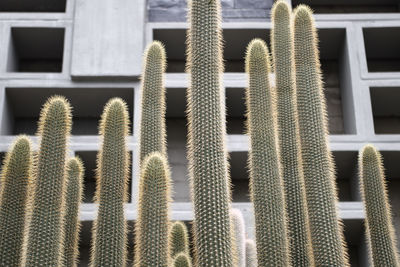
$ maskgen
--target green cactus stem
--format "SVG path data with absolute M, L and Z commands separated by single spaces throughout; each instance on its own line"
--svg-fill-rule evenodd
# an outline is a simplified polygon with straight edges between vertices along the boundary
M 250 43 L 247 50 L 246 63 L 246 71 L 249 76 L 249 85 L 246 91 L 247 117 L 247 123 L 251 146 L 249 153 L 250 185 L 250 195 L 254 206 L 255 216 L 257 249 L 261 252 L 258 255 L 258 265 L 261 267 L 272 266 L 289 266 L 289 251 L 286 226 L 286 220 L 284 194 L 281 173 L 278 150 L 278 138 L 275 125 L 276 115 L 273 104 L 275 103 L 274 94 L 269 81 L 270 65 L 268 49 L 266 45 L 262 40 L 256 39 Z
M 305 185 L 309 212 L 310 229 L 315 263 L 316 266 L 349 266 L 345 247 L 342 227 L 337 208 L 337 194 L 333 161 L 329 145 L 329 136 L 327 122 L 325 99 L 322 86 L 320 65 L 317 44 L 317 36 L 311 11 L 307 6 L 301 5 L 295 9 L 294 26 L 294 37 L 297 95 L 299 123 Z
M 41 112 L 38 133 L 40 140 L 40 146 L 34 173 L 34 183 L 28 205 L 28 214 L 26 231 L 24 245 L 22 267 L 53 266 L 61 266 L 63 258 L 63 218 L 65 211 L 63 203 L 65 187 L 65 173 L 67 141 L 70 133 L 72 121 L 70 105 L 64 97 L 58 96 L 50 98 L 44 106 Z
M 162 44 L 157 41 L 155 41 L 147 47 L 144 57 L 144 72 L 142 78 L 141 124 L 140 125 L 140 160 L 143 161 L 146 156 L 152 152 L 159 152 L 164 155 L 166 155 L 166 144 L 165 121 L 165 90 L 163 77 L 166 66 L 165 60 L 166 62 L 165 50 Z
M 388 198 L 387 188 L 381 156 L 379 152 L 371 145 L 366 145 L 360 153 L 359 158 L 360 189 L 365 206 L 366 216 L 366 234 L 373 262 L 373 266 L 398 267 L 400 266 L 394 230 L 391 214 L 391 209 Z
M 283 180 L 285 192 L 285 198 L 287 210 L 288 232 L 291 261 L 291 265 L 298 267 L 313 266 L 314 262 L 311 247 L 311 243 L 308 214 L 301 156 L 299 133 L 299 126 L 297 110 L 296 91 L 294 71 L 294 46 L 292 28 L 292 15 L 291 9 L 285 1 L 279 0 L 273 5 L 272 16 L 273 27 L 271 35 L 275 77 L 276 81 L 277 109 L 277 114 L 279 141 L 279 146 Z
M 70 159 L 67 163 L 67 185 L 65 197 L 65 206 L 64 229 L 65 236 L 64 237 L 64 254 L 63 252 L 64 260 L 64 267 L 76 267 L 77 265 L 79 236 L 80 229 L 79 212 L 79 208 L 82 201 L 83 183 L 83 175 L 84 171 L 82 161 L 77 157 Z
M 13 144 L 7 154 L 3 165 L 1 178 L 0 201 L 0 266 L 20 266 L 23 243 L 25 219 L 25 208 L 28 197 L 28 189 L 31 182 L 31 172 L 32 156 L 30 140 L 25 136 L 19 136 Z
M 171 230 L 169 235 L 170 243 L 170 248 L 171 246 L 170 252 L 171 258 L 173 258 L 178 254 L 182 252 L 188 254 L 189 252 L 189 244 L 188 233 L 186 225 L 182 222 L 181 221 L 177 221 L 172 224 Z
M 171 200 L 170 195 L 170 175 L 168 165 L 164 156 L 157 152 L 149 154 L 146 158 L 142 167 L 139 190 L 139 203 L 138 218 L 136 224 L 136 253 L 135 260 L 136 262 L 135 267 L 167 267 L 169 263 L 169 242 L 168 238 L 169 228 L 169 204 Z
M 187 254 L 183 253 L 180 253 L 174 258 L 173 267 L 190 267 L 192 266 L 190 262 L 190 258 Z
M 97 179 L 96 200 L 99 204 L 97 218 L 94 222 L 92 234 L 93 238 L 91 260 L 91 267 L 122 267 L 126 266 L 127 227 L 124 212 L 124 203 L 127 197 L 128 167 L 129 157 L 126 145 L 126 137 L 128 133 L 129 117 L 126 104 L 122 99 L 116 98 L 112 98 L 106 105 L 101 120 L 99 129 L 102 137 L 102 142 L 101 149 L 98 155 L 97 164 Z
M 189 143 L 188 156 L 190 168 L 190 176 L 194 209 L 194 237 L 196 266 L 209 267 L 221 266 L 228 267 L 233 267 L 231 228 L 230 229 L 230 181 L 228 174 L 227 151 L 225 145 L 225 112 L 222 106 L 224 95 L 221 80 L 223 70 L 222 51 L 220 0 L 191 0 L 189 4 L 189 17 L 190 25 L 188 35 L 188 69 L 191 83 L 188 89 L 188 115 Z

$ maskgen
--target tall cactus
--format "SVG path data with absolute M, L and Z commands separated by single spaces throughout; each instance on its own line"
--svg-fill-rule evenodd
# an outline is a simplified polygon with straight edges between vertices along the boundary
M 276 123 L 276 113 L 273 104 L 275 103 L 274 94 L 269 81 L 270 65 L 268 49 L 264 42 L 256 39 L 250 43 L 247 50 L 246 63 L 246 71 L 249 76 L 249 85 L 246 91 L 247 116 L 248 120 L 247 125 L 250 138 L 251 147 L 249 153 L 250 185 L 251 197 L 254 206 L 256 226 L 256 237 L 258 253 L 258 264 L 260 267 L 273 266 L 289 266 L 289 251 L 287 235 L 285 205 L 278 150 Z
M 195 265 L 205 267 L 213 267 L 217 266 L 232 267 L 233 263 L 232 252 L 232 244 L 230 228 L 230 181 L 228 175 L 227 153 L 225 145 L 225 113 L 222 105 L 224 97 L 221 81 L 223 68 L 220 17 L 220 0 L 190 0 L 189 7 L 190 26 L 188 36 L 188 69 L 191 79 L 191 83 L 188 89 L 189 153 L 190 174 L 195 216 L 194 221 Z
M 311 10 L 306 6 L 302 5 L 295 9 L 294 26 L 294 38 L 297 94 L 298 111 L 304 175 L 308 208 L 313 252 L 316 266 L 349 266 L 344 243 L 343 232 L 337 209 L 337 193 L 335 181 L 334 165 L 329 147 L 329 136 L 327 124 L 325 99 L 322 86 L 321 75 L 317 43 L 317 36 Z
M 386 182 L 384 174 L 383 165 L 380 153 L 371 145 L 366 145 L 360 153 L 359 158 L 360 187 L 365 206 L 366 216 L 366 229 L 368 242 L 372 256 L 374 266 L 396 267 L 400 266 L 399 258 L 396 249 L 397 249 L 395 235 L 391 215 L 391 210 L 388 198 Z
M 180 253 L 174 258 L 173 267 L 191 267 L 190 259 L 188 255 L 184 253 Z
M 171 258 L 173 258 L 178 254 L 184 252 L 182 253 L 189 253 L 189 245 L 188 232 L 186 226 L 183 222 L 179 221 L 177 221 L 172 224 L 171 229 L 169 235 L 170 248 L 170 252 Z
M 256 245 L 254 241 L 249 239 L 247 239 L 246 242 L 246 267 L 257 267 L 257 256 Z
M 296 91 L 294 71 L 294 52 L 291 9 L 285 1 L 281 0 L 275 3 L 272 12 L 273 27 L 271 36 L 272 44 L 272 52 L 274 59 L 274 68 L 276 83 L 277 107 L 277 114 L 282 173 L 285 191 L 285 198 L 287 209 L 288 227 L 291 261 L 291 265 L 296 267 L 307 266 L 313 266 L 313 256 L 311 248 L 311 242 L 305 189 L 299 135 L 299 126 L 297 110 Z
M 8 152 L 3 166 L 1 178 L 0 201 L 0 266 L 20 266 L 23 243 L 25 215 L 25 208 L 28 196 L 28 187 L 31 182 L 31 168 L 32 160 L 30 140 L 25 136 L 19 136 L 11 147 L 10 152 Z
M 142 78 L 141 124 L 140 125 L 140 160 L 143 161 L 146 156 L 152 152 L 159 152 L 166 156 L 165 112 L 165 88 L 163 83 L 163 79 L 166 63 L 165 49 L 161 43 L 156 40 L 147 47 L 144 57 L 144 72 Z
M 135 267 L 150 267 L 154 266 L 163 267 L 167 267 L 169 263 L 169 242 L 168 238 L 169 228 L 169 215 L 170 189 L 170 176 L 168 164 L 164 156 L 155 151 L 146 157 L 142 167 L 140 180 L 139 193 L 139 203 L 138 218 L 136 224 L 136 253 L 135 260 L 136 262 Z
M 126 146 L 126 137 L 128 134 L 129 117 L 126 104 L 122 99 L 116 98 L 112 98 L 106 105 L 101 120 L 99 129 L 102 137 L 102 146 L 97 158 L 97 179 L 96 200 L 99 204 L 98 214 L 93 226 L 93 238 L 91 260 L 91 267 L 122 267 L 126 266 L 126 244 L 127 237 L 126 222 L 124 214 L 124 203 L 127 197 L 128 167 L 129 157 Z
M 32 190 L 32 197 L 29 201 L 28 227 L 26 229 L 22 266 L 26 267 L 49 266 L 61 266 L 62 262 L 63 242 L 63 217 L 65 211 L 63 207 L 63 197 L 65 189 L 65 167 L 67 143 L 71 128 L 71 109 L 69 104 L 64 97 L 56 96 L 50 98 L 46 103 L 41 111 L 38 134 L 41 139 L 35 171 L 34 184 Z
M 77 157 L 70 159 L 67 163 L 67 183 L 65 197 L 65 203 L 64 232 L 64 251 L 63 255 L 64 259 L 63 267 L 77 267 L 78 248 L 80 226 L 79 215 L 79 208 L 82 200 L 83 184 L 83 173 L 84 171 L 82 161 Z
M 245 224 L 243 216 L 240 210 L 238 209 L 231 209 L 232 230 L 234 238 L 234 253 L 235 258 L 237 261 L 237 267 L 245 267 L 245 258 L 246 254 L 245 249 L 246 249 L 245 245 L 246 237 L 245 228 Z

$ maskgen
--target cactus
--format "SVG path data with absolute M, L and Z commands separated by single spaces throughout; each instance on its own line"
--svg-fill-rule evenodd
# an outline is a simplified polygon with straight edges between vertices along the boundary
M 227 153 L 225 145 L 225 113 L 222 105 L 224 97 L 221 81 L 223 68 L 220 17 L 220 0 L 190 0 L 189 5 L 190 26 L 188 34 L 188 69 L 191 79 L 191 83 L 188 89 L 188 115 L 189 143 L 188 156 L 190 168 L 190 176 L 194 209 L 194 230 L 195 258 L 196 266 L 209 267 L 221 266 L 232 267 L 233 263 L 232 244 L 230 228 L 230 181 L 228 175 Z
M 71 128 L 71 109 L 69 104 L 65 98 L 58 96 L 50 98 L 44 106 L 41 112 L 38 133 L 40 139 L 40 148 L 37 157 L 37 162 L 35 168 L 34 183 L 28 205 L 29 209 L 28 219 L 28 225 L 25 230 L 26 231 L 24 243 L 23 258 L 21 266 L 26 267 L 49 266 L 61 266 L 62 261 L 63 243 L 63 217 L 65 212 L 63 203 L 65 187 L 65 165 L 67 142 Z
M 11 147 L 10 152 L 8 152 L 3 166 L 1 178 L 0 201 L 0 266 L 20 266 L 23 242 L 25 215 L 25 208 L 28 196 L 28 188 L 31 181 L 31 166 L 32 160 L 30 140 L 25 136 L 19 136 Z
M 146 157 L 142 167 L 140 180 L 139 193 L 139 203 L 138 218 L 136 224 L 136 267 L 150 267 L 154 266 L 163 267 L 167 267 L 169 262 L 169 242 L 168 238 L 169 228 L 169 215 L 170 189 L 170 175 L 168 165 L 164 156 L 158 152 L 154 152 Z
M 274 4 L 272 12 L 272 19 L 274 26 L 271 33 L 272 47 L 272 52 L 274 59 L 274 68 L 276 83 L 277 107 L 277 116 L 282 173 L 285 192 L 285 198 L 287 210 L 289 246 L 290 247 L 291 265 L 296 267 L 305 266 L 313 266 L 313 256 L 311 248 L 311 242 L 305 189 L 300 145 L 295 82 L 294 69 L 294 54 L 291 9 L 285 1 L 281 0 Z
M 268 77 L 270 70 L 269 54 L 266 44 L 261 40 L 254 40 L 248 45 L 246 60 L 246 71 L 249 76 L 249 85 L 246 91 L 247 117 L 247 123 L 251 146 L 249 153 L 250 185 L 250 195 L 254 206 L 256 227 L 256 239 L 260 253 L 258 255 L 258 265 L 263 267 L 268 266 L 289 266 L 289 250 L 287 237 L 286 222 L 285 205 L 279 158 L 276 127 L 276 115 L 273 104 L 275 103 L 274 93 L 270 85 Z
M 188 232 L 186 226 L 183 222 L 179 221 L 177 221 L 172 224 L 171 230 L 169 234 L 170 246 L 171 247 L 170 252 L 171 258 L 173 258 L 178 254 L 182 252 L 188 254 L 189 252 L 189 245 Z
M 67 182 L 65 198 L 65 202 L 64 233 L 65 233 L 64 240 L 64 250 L 63 254 L 64 260 L 64 267 L 77 267 L 78 248 L 80 227 L 79 214 L 79 207 L 82 200 L 83 185 L 83 173 L 84 171 L 82 161 L 77 157 L 76 157 L 69 160 L 67 164 Z
M 237 261 L 237 267 L 245 267 L 245 258 L 246 254 L 245 249 L 245 242 L 246 238 L 245 229 L 245 223 L 241 211 L 237 209 L 232 209 L 231 212 L 232 228 L 234 239 L 234 248 L 235 258 Z
M 166 63 L 165 62 L 166 59 L 164 47 L 160 42 L 155 41 L 146 49 L 145 56 L 144 71 L 142 79 L 142 95 L 141 108 L 142 112 L 140 130 L 140 160 L 142 163 L 146 156 L 152 152 L 159 152 L 166 156 L 165 112 L 165 89 L 163 83 L 163 77 Z
M 256 245 L 253 240 L 247 239 L 246 242 L 246 267 L 257 267 L 257 256 Z
M 180 253 L 174 258 L 173 267 L 191 267 L 190 259 L 188 255 L 184 253 Z
M 91 258 L 91 266 L 96 267 L 122 267 L 126 266 L 126 243 L 127 237 L 126 222 L 124 214 L 124 203 L 127 197 L 128 167 L 129 157 L 126 146 L 126 137 L 128 134 L 129 117 L 126 105 L 122 99 L 116 98 L 112 98 L 106 105 L 101 120 L 99 129 L 102 137 L 102 146 L 97 158 L 97 179 L 96 200 L 99 204 L 97 218 L 94 222 L 92 234 L 93 238 Z
M 399 258 L 396 249 L 397 249 L 394 230 L 392 222 L 390 205 L 388 199 L 386 184 L 381 156 L 379 152 L 371 145 L 366 145 L 360 153 L 359 157 L 360 189 L 365 206 L 366 216 L 366 234 L 374 266 L 396 267 L 400 266 Z
M 314 258 L 316 266 L 349 266 L 347 258 L 341 222 L 337 210 L 337 194 L 333 161 L 329 147 L 329 135 L 327 126 L 325 98 L 323 92 L 317 42 L 317 36 L 311 11 L 307 6 L 301 5 L 295 9 L 294 28 L 294 38 L 297 96 L 300 136 L 301 141 L 304 176 L 309 214 L 310 228 Z

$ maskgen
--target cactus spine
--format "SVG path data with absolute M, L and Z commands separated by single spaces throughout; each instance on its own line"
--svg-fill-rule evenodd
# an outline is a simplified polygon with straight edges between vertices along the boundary
M 182 252 L 188 254 L 189 252 L 189 245 L 188 234 L 186 226 L 183 222 L 179 221 L 175 221 L 177 222 L 174 222 L 171 228 L 170 234 L 169 240 L 170 238 L 170 248 L 171 246 L 170 252 L 171 258 L 173 258 L 178 254 Z
M 379 152 L 371 145 L 366 145 L 359 154 L 360 187 L 365 206 L 366 216 L 366 226 L 367 238 L 372 256 L 374 266 L 396 267 L 400 266 L 398 255 L 396 251 L 397 248 L 391 214 L 391 210 L 388 198 L 382 160 Z
M 83 173 L 84 171 L 82 161 L 77 157 L 76 157 L 69 160 L 67 164 L 67 182 L 65 198 L 65 204 L 64 231 L 65 235 L 64 238 L 64 254 L 63 252 L 64 260 L 64 267 L 77 267 L 78 248 L 80 226 L 79 215 L 79 207 L 81 203 L 82 198 L 83 186 Z
M 31 166 L 32 160 L 30 140 L 25 136 L 19 136 L 11 147 L 10 152 L 8 152 L 3 166 L 1 178 L 0 203 L 0 266 L 20 266 L 23 243 L 25 215 L 25 207 L 28 196 L 28 188 L 31 181 Z
M 316 266 L 348 266 L 348 262 L 344 244 L 343 231 L 337 209 L 337 195 L 333 162 L 329 146 L 329 136 L 326 118 L 326 108 L 322 85 L 319 58 L 317 46 L 317 37 L 311 11 L 307 6 L 302 5 L 295 9 L 294 28 L 294 38 L 297 96 L 300 136 L 302 151 L 302 157 L 310 224 L 310 228 L 314 258 Z
M 313 257 L 311 247 L 311 242 L 307 207 L 301 156 L 296 97 L 296 91 L 294 73 L 294 54 L 291 9 L 285 1 L 281 0 L 274 4 L 272 15 L 273 27 L 271 36 L 274 61 L 274 69 L 276 81 L 277 107 L 277 114 L 282 173 L 285 191 L 285 198 L 287 210 L 288 225 L 288 234 L 290 247 L 291 265 L 296 267 L 305 266 L 313 266 Z
M 241 211 L 237 209 L 232 209 L 231 212 L 232 228 L 234 239 L 234 248 L 235 258 L 237 261 L 237 267 L 245 267 L 245 258 L 246 254 L 245 249 L 245 242 L 246 238 L 245 229 L 245 223 Z
M 71 111 L 70 106 L 66 99 L 59 96 L 49 98 L 41 111 L 38 134 L 41 139 L 35 171 L 34 183 L 32 197 L 28 202 L 29 209 L 28 226 L 26 229 L 22 266 L 25 267 L 48 266 L 61 266 L 62 262 L 63 242 L 63 217 L 65 211 L 63 207 L 63 197 L 65 189 L 65 164 L 67 141 L 71 128 Z
M 190 27 L 188 37 L 188 69 L 191 79 L 191 84 L 188 89 L 189 155 L 190 174 L 195 217 L 194 222 L 195 266 L 212 267 L 218 266 L 233 267 L 232 244 L 230 226 L 230 184 L 228 174 L 227 154 L 225 146 L 225 113 L 222 105 L 224 96 L 221 81 L 223 68 L 220 17 L 220 0 L 191 0 L 189 4 Z
M 276 124 L 276 116 L 273 105 L 275 102 L 273 91 L 270 86 L 268 77 L 270 69 L 268 48 L 262 40 L 254 40 L 248 45 L 246 60 L 246 71 L 249 76 L 249 85 L 246 91 L 247 115 L 248 122 L 247 123 L 251 146 L 249 153 L 250 185 L 251 198 L 254 206 L 256 226 L 256 238 L 258 246 L 258 265 L 261 267 L 272 266 L 289 266 L 289 252 L 287 236 L 284 194 L 280 170 L 277 139 Z
M 139 203 L 138 218 L 136 224 L 136 267 L 150 267 L 152 266 L 167 267 L 169 263 L 169 242 L 168 238 L 169 228 L 169 204 L 171 200 L 170 195 L 170 176 L 168 164 L 164 156 L 157 152 L 154 152 L 147 156 L 144 161 L 141 172 L 139 191 Z
M 127 194 L 128 170 L 128 164 L 129 158 L 126 146 L 126 137 L 128 134 L 129 117 L 126 105 L 122 99 L 116 98 L 112 98 L 106 105 L 101 120 L 99 129 L 102 137 L 102 146 L 97 158 L 97 179 L 96 200 L 99 204 L 98 214 L 93 226 L 93 238 L 91 260 L 91 267 L 124 267 L 126 264 L 126 223 L 123 204 L 126 200 Z
M 146 156 L 152 152 L 159 152 L 164 155 L 166 155 L 165 112 L 165 89 L 163 83 L 163 77 L 165 69 L 166 61 L 165 51 L 163 46 L 159 41 L 155 41 L 146 49 L 145 56 L 144 71 L 142 79 L 142 95 L 141 108 L 142 112 L 140 130 L 140 160 L 143 161 Z
M 256 245 L 253 240 L 247 239 L 246 242 L 246 267 L 257 267 L 257 256 Z
M 174 259 L 173 267 L 190 267 L 192 266 L 190 262 L 190 260 L 187 254 L 183 253 L 179 253 Z

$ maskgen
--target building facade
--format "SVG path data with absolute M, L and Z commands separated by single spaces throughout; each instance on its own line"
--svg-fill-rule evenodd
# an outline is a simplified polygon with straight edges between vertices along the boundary
M 97 152 L 99 148 L 98 123 L 104 105 L 109 98 L 119 96 L 128 103 L 131 120 L 131 134 L 127 142 L 132 155 L 132 167 L 129 202 L 125 206 L 132 230 L 136 212 L 138 177 L 138 127 L 140 119 L 140 75 L 142 67 L 142 56 L 145 46 L 153 40 L 159 40 L 165 44 L 168 61 L 166 77 L 168 153 L 174 184 L 173 220 L 191 221 L 193 217 L 191 208 L 186 155 L 186 102 L 185 91 L 189 80 L 185 72 L 185 50 L 187 9 L 185 0 L 52 0 L 1 0 L 0 5 L 0 152 L 4 155 L 17 134 L 28 134 L 37 142 L 35 135 L 40 108 L 48 97 L 55 94 L 67 96 L 73 107 L 73 127 L 69 154 L 81 156 L 85 164 L 85 193 L 81 213 L 83 224 L 81 236 L 81 266 L 87 266 L 91 237 L 90 228 L 96 214 L 96 206 L 93 202 L 95 186 L 94 170 Z M 400 233 L 400 141 L 400 2 L 396 0 L 291 0 L 292 5 L 309 4 L 315 11 L 320 42 L 319 44 L 328 109 L 331 146 L 336 164 L 340 214 L 345 226 L 345 234 L 353 267 L 369 267 L 363 225 L 364 214 L 358 188 L 357 153 L 365 143 L 374 143 L 383 154 L 394 221 L 398 237 Z M 273 0 L 222 0 L 225 71 L 224 76 L 227 116 L 227 145 L 230 156 L 230 168 L 233 186 L 233 205 L 242 210 L 245 216 L 248 237 L 254 237 L 254 222 L 248 191 L 247 153 L 249 144 L 244 127 L 245 118 L 244 89 L 247 85 L 244 70 L 244 57 L 247 44 L 254 38 L 263 38 L 268 44 L 271 25 L 269 15 Z M 130 233 L 130 253 L 132 253 L 132 231 Z

